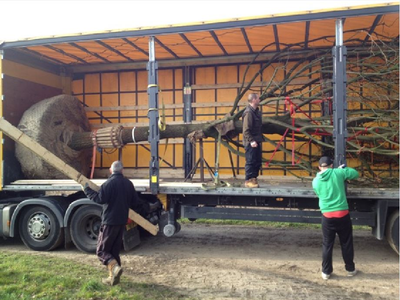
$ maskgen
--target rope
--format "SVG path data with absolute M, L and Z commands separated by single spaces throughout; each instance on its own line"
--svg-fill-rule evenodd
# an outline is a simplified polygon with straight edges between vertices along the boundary
M 132 132 L 132 137 L 133 143 L 136 143 L 135 136 L 135 131 L 136 127 L 133 127 Z
M 122 134 L 123 127 L 119 125 L 120 126 L 107 127 L 99 129 L 97 131 L 96 135 L 94 136 L 95 142 L 97 146 L 103 149 L 110 149 L 121 148 L 123 147 Z

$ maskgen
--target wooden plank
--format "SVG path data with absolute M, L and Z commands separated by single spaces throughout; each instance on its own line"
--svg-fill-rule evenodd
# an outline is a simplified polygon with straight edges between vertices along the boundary
M 79 172 L 67 164 L 51 152 L 32 139 L 17 128 L 12 125 L 7 121 L 3 117 L 0 120 L 0 130 L 16 142 L 26 147 L 65 175 L 78 183 L 83 186 L 88 183 L 91 188 L 96 191 L 99 191 L 99 187 Z M 152 234 L 156 235 L 158 231 L 158 225 L 156 226 L 151 223 L 132 210 L 130 208 L 129 214 L 130 218 L 139 225 Z
M 86 107 L 84 108 L 86 112 L 91 112 L 118 111 L 122 111 L 135 113 L 137 111 L 141 111 L 145 110 L 146 111 L 148 110 L 148 106 L 112 106 L 108 107 Z M 233 101 L 231 102 L 210 102 L 196 103 L 192 103 L 192 108 L 205 108 L 226 107 L 230 107 L 233 105 Z M 183 104 L 171 104 L 169 105 L 165 105 L 165 109 L 183 109 Z M 244 101 L 239 102 L 239 106 L 246 106 L 248 101 L 244 100 Z M 136 117 L 133 114 L 132 117 Z
M 198 90 L 217 89 L 223 89 L 240 88 L 242 85 L 242 83 L 229 83 L 225 84 L 211 84 L 197 85 L 193 85 L 190 87 L 194 90 Z M 307 80 L 301 79 L 294 79 L 290 82 L 289 86 L 299 85 L 301 86 L 309 83 L 312 80 L 305 79 Z M 263 81 L 261 82 L 254 82 L 250 85 L 253 87 L 266 87 L 269 83 L 270 82 Z M 247 82 L 243 84 L 243 88 L 249 85 L 251 83 Z
M 90 125 L 92 129 L 108 127 L 112 126 L 116 126 L 121 125 L 125 127 L 125 128 L 130 127 L 136 127 L 149 126 L 149 123 L 147 122 L 133 123 L 134 122 L 121 123 L 123 122 L 119 123 L 105 123 L 101 124 L 97 123 L 91 123 Z M 188 124 L 183 121 L 169 121 L 168 120 L 167 125 L 175 125 Z M 191 121 L 189 124 L 199 124 L 210 123 L 210 121 Z
M 120 106 L 100 107 L 84 107 L 85 111 L 89 112 L 112 111 L 132 111 L 143 110 L 147 110 L 149 109 L 148 105 L 141 105 L 137 106 Z M 173 109 L 182 108 L 185 106 L 182 104 L 165 104 L 165 109 Z

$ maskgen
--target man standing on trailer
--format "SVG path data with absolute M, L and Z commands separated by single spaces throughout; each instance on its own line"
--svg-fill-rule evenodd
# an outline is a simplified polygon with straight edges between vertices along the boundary
M 263 139 L 262 130 L 262 114 L 259 108 L 260 100 L 258 94 L 254 93 L 248 95 L 248 105 L 243 114 L 243 145 L 245 149 L 245 157 L 246 161 L 245 168 L 245 186 L 251 188 L 258 188 L 259 186 L 257 178 L 261 167 L 262 159 L 262 155 L 261 144 Z
M 122 272 L 120 254 L 123 243 L 123 235 L 128 218 L 130 208 L 134 209 L 139 205 L 140 200 L 131 181 L 123 176 L 123 164 L 119 161 L 114 161 L 110 168 L 111 177 L 102 185 L 99 192 L 92 190 L 86 182 L 83 192 L 93 201 L 103 206 L 101 226 L 98 238 L 96 253 L 102 264 L 106 265 L 109 272 L 109 277 L 102 279 L 103 283 L 112 286 L 119 283 Z
M 358 272 L 355 268 L 354 259 L 353 236 L 351 219 L 349 213 L 349 208 L 346 196 L 345 187 L 345 181 L 355 179 L 359 177 L 358 172 L 352 168 L 347 168 L 343 165 L 338 168 L 333 168 L 333 162 L 330 157 L 324 156 L 319 161 L 319 167 L 320 171 L 313 180 L 312 185 L 315 192 L 319 199 L 319 206 L 322 213 L 323 252 L 322 255 L 323 259 L 322 264 L 322 278 L 327 281 L 333 272 L 332 259 L 333 250 L 336 234 L 338 234 L 341 246 L 342 256 L 345 263 L 345 269 L 347 272 L 347 276 L 354 276 Z

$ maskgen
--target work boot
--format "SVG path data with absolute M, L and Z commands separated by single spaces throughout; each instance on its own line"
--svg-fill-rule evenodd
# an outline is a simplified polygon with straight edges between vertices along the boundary
M 257 178 L 253 178 L 253 181 L 255 185 L 257 185 L 258 188 L 259 186 L 258 179 Z
M 252 178 L 246 181 L 245 182 L 245 187 L 250 188 L 258 188 L 259 186 L 256 178 Z
M 123 269 L 119 265 L 115 259 L 111 261 L 107 266 L 109 273 L 109 277 L 105 278 L 102 279 L 102 283 L 107 285 L 111 285 L 112 286 L 118 284 L 120 281 L 120 276 L 122 275 Z

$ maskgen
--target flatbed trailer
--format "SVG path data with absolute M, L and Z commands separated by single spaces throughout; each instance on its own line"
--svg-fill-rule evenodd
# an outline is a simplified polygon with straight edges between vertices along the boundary
M 93 144 L 93 182 L 100 186 L 106 179 L 110 163 L 118 159 L 124 162 L 124 174 L 132 180 L 143 201 L 163 203 L 163 209 L 141 213 L 150 223 L 159 225 L 160 233 L 170 237 L 179 232 L 179 219 L 219 219 L 319 223 L 318 201 L 311 187 L 312 172 L 303 172 L 294 158 L 300 145 L 294 140 L 295 130 L 291 129 L 292 136 L 279 134 L 286 145 L 293 145 L 291 153 L 278 153 L 293 174 L 307 177 L 302 181 L 286 175 L 290 173 L 273 164 L 262 170 L 260 189 L 243 188 L 244 159 L 238 155 L 233 160 L 231 152 L 225 151 L 220 155 L 218 172 L 226 185 L 219 182 L 185 182 L 199 160 L 214 161 L 218 150 L 215 140 L 203 140 L 199 152 L 186 136 L 161 142 L 158 122 L 163 114 L 168 125 L 192 125 L 215 120 L 225 116 L 233 101 L 252 78 L 244 73 L 249 68 L 255 74 L 264 66 L 272 66 L 253 82 L 252 89 L 260 93 L 270 84 L 269 80 L 277 70 L 278 77 L 289 74 L 304 62 L 322 53 L 333 53 L 284 89 L 299 90 L 307 89 L 310 96 L 324 85 L 334 84 L 331 93 L 318 98 L 319 104 L 308 104 L 307 117 L 330 115 L 333 120 L 333 137 L 335 165 L 340 165 L 346 158 L 346 78 L 346 49 L 363 49 L 362 56 L 370 52 L 377 39 L 382 38 L 386 44 L 399 39 L 399 3 L 372 5 L 209 22 L 36 38 L 0 43 L 0 116 L 16 127 L 27 110 L 45 99 L 66 95 L 76 98 L 88 118 L 91 137 L 99 130 L 113 126 L 132 128 L 132 141 L 117 151 L 98 150 Z M 95 250 L 100 221 L 101 207 L 88 199 L 73 180 L 31 179 L 23 174 L 16 156 L 17 144 L 1 134 L 0 237 L 9 238 L 20 236 L 27 247 L 42 252 L 73 243 L 80 250 L 90 252 Z M 398 254 L 399 242 L 399 188 L 378 188 L 374 184 L 357 187 L 348 183 L 347 194 L 353 224 L 370 226 L 375 237 L 386 240 Z M 397 165 L 392 163 L 368 167 L 398 178 L 398 145 L 393 141 L 388 151 L 397 151 Z M 130 224 L 124 238 L 125 248 L 129 249 L 138 244 L 139 231 L 135 224 Z M 315 157 L 323 154 L 309 143 L 306 163 L 317 170 Z M 285 99 L 274 108 L 266 108 L 263 114 L 268 117 L 275 116 L 277 111 L 288 111 L 290 106 Z M 148 140 L 135 141 L 134 129 L 149 126 Z M 385 90 L 385 102 L 398 101 L 398 86 Z M 288 57 L 283 56 L 284 65 L 279 61 L 271 61 L 286 47 L 294 44 Z M 321 78 L 314 78 L 315 69 L 324 67 L 331 62 L 336 66 L 321 73 Z M 71 132 L 66 132 L 50 140 L 63 143 Z M 242 180 L 225 177 L 232 169 Z M 275 148 L 266 149 L 266 157 L 271 161 Z M 166 99 L 165 112 L 161 113 L 160 97 Z M 367 88 L 363 85 L 356 91 L 363 96 Z M 65 120 L 55 120 L 53 127 L 60 126 Z M 354 134 L 350 138 L 355 140 L 364 136 L 362 131 L 359 136 Z M 237 109 L 242 109 L 246 103 L 241 101 Z M 354 161 L 359 153 L 351 152 Z M 333 104 L 333 113 L 327 106 Z
M 252 189 L 241 187 L 237 178 L 223 179 L 228 186 L 222 187 L 215 187 L 213 183 L 191 182 L 168 180 L 160 180 L 158 199 L 162 202 L 165 209 L 164 214 L 153 215 L 154 221 L 161 223 L 160 230 L 166 236 L 171 237 L 181 229 L 177 220 L 184 218 L 191 220 L 202 219 L 218 219 L 310 223 L 321 223 L 321 214 L 318 208 L 318 200 L 311 186 L 311 179 L 305 180 L 298 180 L 291 178 L 274 176 L 260 180 L 260 187 Z M 399 188 L 375 188 L 355 187 L 351 186 L 346 190 L 352 219 L 354 225 L 370 226 L 375 237 L 381 240 L 387 235 L 395 237 L 391 243 L 395 245 L 398 224 L 389 222 L 389 216 L 397 211 L 399 199 Z M 70 202 L 61 221 L 65 229 L 65 235 L 75 235 L 70 229 L 72 213 L 75 207 L 83 205 L 92 205 L 81 191 L 81 186 L 72 180 L 19 180 L 3 187 L 4 191 L 17 193 L 31 191 L 37 193 L 59 192 L 78 193 Z M 92 252 L 95 248 L 95 239 L 93 239 L 94 225 L 99 223 L 100 217 L 100 209 L 90 211 L 89 215 L 85 214 L 82 221 L 75 219 L 74 223 L 86 223 L 85 228 L 92 228 L 86 234 L 80 230 L 74 240 L 83 251 Z M 151 190 L 148 179 L 133 179 L 131 180 L 140 196 L 145 198 L 151 195 Z M 11 223 L 9 235 L 14 237 L 18 219 L 9 217 Z M 26 205 L 30 205 L 32 201 L 47 202 L 45 197 L 38 196 L 27 201 Z M 99 186 L 104 183 L 106 179 L 96 179 L 91 181 Z M 24 206 L 20 204 L 14 216 L 18 215 L 18 210 L 22 210 Z M 4 204 L 7 200 L 0 200 Z

